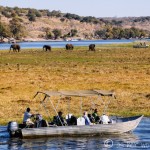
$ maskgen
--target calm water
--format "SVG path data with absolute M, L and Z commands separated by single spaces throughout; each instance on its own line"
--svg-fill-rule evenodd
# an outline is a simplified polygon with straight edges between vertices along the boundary
M 84 41 L 57 41 L 47 42 L 49 41 L 43 42 L 22 42 L 18 43 L 20 44 L 22 49 L 29 48 L 42 48 L 44 44 L 45 45 L 51 45 L 53 49 L 53 47 L 64 47 L 66 47 L 64 46 L 68 43 L 72 43 L 75 46 L 87 46 L 92 43 L 93 44 L 99 45 L 102 44 L 111 44 L 115 43 L 113 44 L 120 43 L 127 43 L 134 42 L 134 40 L 88 40 Z M 0 50 L 7 49 L 9 49 L 11 44 L 6 43 L 2 43 L 1 45 L 0 43 Z
M 130 149 L 140 149 L 138 150 L 145 149 L 150 149 L 150 118 L 143 118 L 139 125 L 133 133 L 124 134 L 117 136 L 109 136 L 89 137 L 68 138 L 58 138 L 60 137 L 54 138 L 48 138 L 28 139 L 17 139 L 19 138 L 13 139 L 9 138 L 9 136 L 6 131 L 6 127 L 2 126 L 0 126 L 0 149 L 5 150 L 9 149 L 14 150 L 23 150 L 28 149 L 37 150 L 66 150 L 70 149 L 85 150 L 89 149 L 94 150 L 98 150 L 103 149 L 101 150 L 111 149 L 115 150 L 118 149 L 120 150 L 125 149 L 129 150 Z

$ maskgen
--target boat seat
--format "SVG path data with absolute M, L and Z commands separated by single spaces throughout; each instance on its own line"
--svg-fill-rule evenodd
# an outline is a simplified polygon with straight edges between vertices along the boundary
M 85 125 L 85 119 L 83 117 L 79 117 L 77 120 L 77 126 Z

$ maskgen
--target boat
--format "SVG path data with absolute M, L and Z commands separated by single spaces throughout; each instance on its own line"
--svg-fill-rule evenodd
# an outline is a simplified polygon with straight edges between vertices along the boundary
M 71 136 L 86 136 L 105 135 L 120 134 L 130 132 L 134 130 L 138 125 L 142 119 L 143 115 L 139 116 L 127 117 L 126 118 L 118 117 L 112 118 L 111 122 L 107 124 L 103 124 L 97 123 L 90 125 L 80 124 L 80 120 L 84 119 L 81 117 L 78 118 L 79 124 L 75 125 L 67 125 L 58 126 L 54 124 L 54 125 L 47 122 L 46 126 L 44 127 L 32 127 L 32 128 L 25 126 L 27 127 L 21 127 L 21 125 L 14 121 L 8 123 L 8 131 L 11 137 L 33 138 L 42 137 L 46 137 Z M 51 99 L 53 97 L 76 97 L 80 99 L 81 101 L 81 106 L 82 104 L 82 98 L 89 97 L 96 97 L 100 100 L 104 97 L 110 97 L 109 101 L 105 104 L 104 112 L 106 112 L 109 104 L 112 99 L 116 98 L 116 95 L 114 91 L 96 90 L 73 90 L 75 91 L 69 90 L 65 90 L 60 91 L 39 91 L 35 94 L 34 98 L 36 98 L 40 95 L 42 94 L 43 96 L 41 103 L 44 107 L 45 106 L 45 102 L 50 102 L 56 114 L 57 115 L 58 115 L 57 110 L 53 103 Z
M 73 39 L 69 40 L 74 42 L 76 41 L 79 41 L 79 39 Z
M 13 44 L 17 43 L 15 42 L 17 41 L 13 38 L 10 38 L 8 41 L 8 43 Z
M 137 44 L 138 45 L 133 45 L 133 48 L 148 48 L 150 46 L 146 44 L 147 45 L 143 45 Z

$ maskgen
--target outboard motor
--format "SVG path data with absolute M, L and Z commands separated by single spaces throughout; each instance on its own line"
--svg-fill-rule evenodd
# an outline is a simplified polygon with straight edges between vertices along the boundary
M 19 129 L 18 124 L 17 122 L 11 121 L 13 122 L 9 122 L 7 128 L 8 133 L 9 131 L 10 137 L 21 137 L 21 129 Z

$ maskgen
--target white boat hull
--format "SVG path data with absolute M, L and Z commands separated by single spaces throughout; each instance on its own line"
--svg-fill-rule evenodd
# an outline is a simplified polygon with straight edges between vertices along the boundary
M 143 116 L 138 116 L 136 117 L 122 118 L 118 120 L 119 121 L 113 124 L 101 124 L 78 126 L 64 126 L 48 127 L 32 128 L 28 128 L 22 129 L 22 136 L 23 138 L 39 137 L 46 137 L 63 136 L 89 136 L 108 134 L 119 134 L 128 132 L 133 130 L 137 127 Z

